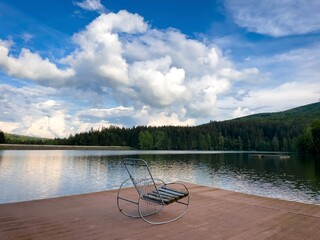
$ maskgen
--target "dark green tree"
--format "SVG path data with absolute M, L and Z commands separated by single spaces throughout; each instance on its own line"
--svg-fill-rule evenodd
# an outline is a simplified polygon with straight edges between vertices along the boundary
M 286 137 L 284 137 L 282 141 L 282 149 L 280 150 L 285 151 L 289 151 L 289 145 L 288 141 Z
M 272 140 L 272 150 L 277 151 L 279 151 L 279 142 L 277 136 L 274 136 Z
M 208 139 L 205 134 L 200 134 L 199 137 L 199 149 L 202 150 L 208 150 L 209 148 Z
M 167 141 L 168 143 L 168 139 L 164 131 L 158 130 L 155 132 L 154 141 L 154 148 L 157 150 L 164 150 L 168 148 Z
M 0 144 L 3 143 L 5 143 L 5 137 L 4 133 L 0 130 Z
M 225 139 L 221 134 L 220 132 L 220 135 L 218 139 L 218 149 L 220 150 L 224 150 L 225 140 Z
M 243 142 L 241 137 L 239 136 L 238 137 L 237 142 L 238 148 L 238 150 L 242 151 L 243 149 Z
M 311 124 L 311 131 L 314 147 L 314 148 L 316 152 L 320 152 L 320 119 L 318 119 L 314 121 Z
M 307 127 L 303 133 L 304 134 L 300 135 L 298 141 L 298 145 L 299 151 L 306 152 L 312 152 L 314 149 L 313 138 L 312 134 L 311 129 L 310 127 Z

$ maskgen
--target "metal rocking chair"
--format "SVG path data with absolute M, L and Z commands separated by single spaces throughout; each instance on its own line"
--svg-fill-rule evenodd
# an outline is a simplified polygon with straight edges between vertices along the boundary
M 146 222 L 152 224 L 163 224 L 172 222 L 178 219 L 184 215 L 188 207 L 190 198 L 188 189 L 184 184 L 176 182 L 172 183 L 165 183 L 161 180 L 153 177 L 147 164 L 143 159 L 137 159 L 125 158 L 122 162 L 129 175 L 129 178 L 123 181 L 118 191 L 117 198 L 117 205 L 119 209 L 124 215 L 135 218 L 141 218 Z M 123 188 L 132 186 L 132 183 L 136 190 L 137 191 L 131 191 L 127 189 L 123 192 Z

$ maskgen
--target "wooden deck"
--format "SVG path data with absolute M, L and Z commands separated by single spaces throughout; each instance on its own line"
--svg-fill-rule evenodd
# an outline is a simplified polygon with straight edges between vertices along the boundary
M 216 239 L 232 239 L 236 240 L 243 239 L 304 239 L 313 240 L 320 239 L 320 206 L 278 200 L 248 195 L 202 186 L 188 184 L 191 196 L 191 202 L 187 214 L 177 221 L 169 224 L 157 226 L 150 225 L 139 219 L 128 218 L 119 212 L 116 203 L 116 191 L 110 191 L 34 201 L 0 205 L 0 240 L 23 239 L 134 239 Z

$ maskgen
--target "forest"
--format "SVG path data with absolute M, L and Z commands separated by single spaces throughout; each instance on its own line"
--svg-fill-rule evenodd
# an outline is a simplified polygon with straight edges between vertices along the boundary
M 59 138 L 53 139 L 40 139 L 33 142 L 37 144 L 72 145 L 89 146 L 129 146 L 136 149 L 151 150 L 227 150 L 270 151 L 289 151 L 312 152 L 319 152 L 320 148 L 320 103 L 315 103 L 282 112 L 258 114 L 236 119 L 225 121 L 212 121 L 204 125 L 183 127 L 171 126 L 154 127 L 150 126 L 140 126 L 129 128 L 122 128 L 114 126 L 109 127 L 76 134 L 63 139 Z M 26 143 L 31 143 L 29 139 Z M 18 142 L 9 142 L 12 143 L 20 143 Z
M 167 126 L 155 127 L 140 126 L 129 128 L 121 128 L 113 126 L 108 128 L 76 134 L 65 139 L 55 139 L 53 144 L 78 145 L 106 145 L 129 146 L 138 149 L 151 150 L 237 150 L 278 151 L 288 151 L 319 152 L 320 120 L 320 103 L 315 103 L 282 112 L 258 114 L 236 119 L 225 121 L 211 121 L 210 123 L 198 126 L 180 127 Z
M 251 120 L 250 121 L 222 122 L 212 122 L 206 125 L 194 127 L 150 127 L 142 126 L 130 128 L 119 128 L 113 126 L 96 131 L 92 130 L 84 133 L 80 133 L 65 139 L 54 139 L 54 144 L 75 145 L 98 145 L 130 146 L 137 149 L 150 150 L 237 150 L 278 151 L 299 151 L 310 152 L 317 151 L 315 141 L 319 137 L 320 121 L 317 121 L 312 124 L 318 127 L 311 128 L 311 125 L 306 128 L 299 125 L 292 125 L 287 123 L 277 124 L 270 122 L 262 122 Z

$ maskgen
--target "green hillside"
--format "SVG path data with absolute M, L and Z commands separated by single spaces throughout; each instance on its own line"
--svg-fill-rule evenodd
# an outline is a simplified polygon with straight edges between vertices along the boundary
M 12 143 L 18 144 L 16 143 L 23 144 L 43 144 L 49 139 L 36 137 L 21 135 L 6 133 L 4 133 L 5 138 L 5 142 L 9 144 Z
M 299 122 L 303 124 L 306 124 L 317 118 L 320 118 L 320 102 L 316 102 L 318 103 L 314 103 L 302 106 L 288 110 L 280 112 L 270 113 L 263 113 L 255 114 L 231 120 L 229 121 L 244 121 L 251 120 L 272 121 L 286 121 Z
M 225 121 L 219 122 L 215 121 L 196 127 L 206 132 L 207 140 L 210 136 L 215 136 L 221 143 L 217 145 L 223 146 L 230 150 L 253 150 L 282 151 L 305 151 L 309 152 L 315 150 L 315 142 L 316 134 L 311 128 L 312 123 L 320 119 L 320 102 L 311 104 L 280 112 L 268 113 L 261 113 Z M 212 135 L 212 133 L 216 133 L 216 135 Z

